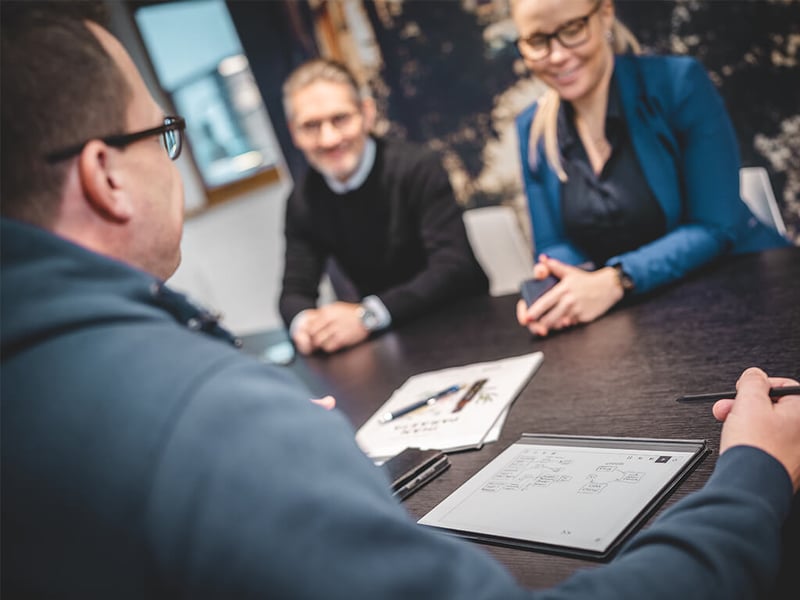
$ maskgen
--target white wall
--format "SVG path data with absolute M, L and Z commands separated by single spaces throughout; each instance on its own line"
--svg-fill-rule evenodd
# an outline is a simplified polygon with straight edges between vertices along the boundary
M 235 333 L 241 335 L 260 330 L 282 327 L 277 305 L 283 268 L 283 221 L 285 202 L 291 187 L 291 177 L 281 161 L 281 178 L 278 183 L 265 186 L 201 213 L 185 222 L 182 246 L 183 262 L 169 282 L 172 287 L 187 294 L 196 301 L 223 314 L 223 324 Z M 151 69 L 129 13 L 121 3 L 108 1 L 110 28 L 128 50 L 155 98 L 162 101 L 161 90 Z M 194 211 L 206 205 L 207 199 L 202 182 L 187 152 L 176 162 L 184 182 L 186 211 Z
M 142 45 L 136 32 L 135 24 L 126 7 L 118 2 L 107 1 L 106 5 L 109 12 L 109 26 L 112 32 L 121 42 L 133 59 L 152 95 L 163 107 L 167 106 L 160 86 L 148 63 L 146 51 Z M 185 196 L 185 206 L 187 211 L 195 211 L 206 205 L 207 201 L 202 181 L 190 157 L 188 152 L 184 152 L 176 163 L 183 179 Z
M 278 183 L 264 187 L 227 202 L 187 221 L 185 225 L 182 246 L 183 259 L 179 268 L 169 282 L 172 287 L 187 294 L 195 300 L 223 314 L 223 325 L 235 333 L 241 335 L 267 329 L 282 327 L 277 305 L 283 268 L 284 241 L 283 236 L 283 222 L 286 198 L 292 186 L 285 178 Z

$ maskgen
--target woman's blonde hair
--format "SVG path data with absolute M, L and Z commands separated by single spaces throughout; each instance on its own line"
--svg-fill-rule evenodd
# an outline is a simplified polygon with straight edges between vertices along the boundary
M 546 159 L 562 182 L 566 181 L 567 177 L 561 162 L 557 139 L 557 123 L 560 104 L 560 97 L 555 90 L 548 88 L 542 95 L 538 101 L 538 109 L 532 124 L 529 141 L 529 154 L 531 163 L 535 164 L 538 159 L 538 143 L 543 138 Z M 614 54 L 621 54 L 629 52 L 637 55 L 642 51 L 639 42 L 630 30 L 615 17 L 611 30 L 610 43 Z

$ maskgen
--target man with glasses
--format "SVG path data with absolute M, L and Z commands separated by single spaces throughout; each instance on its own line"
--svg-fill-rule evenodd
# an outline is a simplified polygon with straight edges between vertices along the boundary
M 1 597 L 6 598 L 361 598 L 510 599 L 537 595 L 521 589 L 498 563 L 475 545 L 417 526 L 391 495 L 388 482 L 355 445 L 352 429 L 343 416 L 311 404 L 292 378 L 237 351 L 213 321 L 162 284 L 175 266 L 181 219 L 181 183 L 171 159 L 180 151 L 180 120 L 164 118 L 119 42 L 100 26 L 72 15 L 66 2 L 35 11 L 39 3 L 0 3 L 0 61 L 2 189 L 0 440 L 2 507 Z M 579 573 L 554 592 L 560 598 L 750 598 L 767 591 L 779 561 L 780 525 L 800 480 L 800 396 L 769 402 L 768 387 L 788 384 L 752 368 L 739 379 L 737 398 L 714 405 L 716 417 L 726 420 L 720 444 L 723 453 L 706 488 L 680 502 L 627 546 L 612 565 Z
M 59 236 L 94 251 L 116 258 L 166 280 L 179 265 L 183 209 L 183 185 L 173 161 L 180 153 L 184 119 L 165 115 L 149 94 L 131 59 L 114 42 L 106 54 L 86 40 L 82 46 L 68 49 L 76 64 L 83 55 L 92 58 L 96 74 L 86 77 L 89 67 L 79 63 L 74 73 L 62 74 L 42 66 L 43 76 L 38 80 L 18 72 L 26 67 L 26 57 L 11 55 L 23 46 L 8 27 L 8 56 L 4 56 L 3 89 L 18 88 L 17 94 L 4 94 L 2 176 L 3 215 L 52 229 Z M 109 35 L 90 22 L 101 42 Z M 47 89 L 47 101 L 38 101 L 41 88 Z M 88 123 L 79 117 L 86 112 L 94 117 Z
M 280 309 L 297 349 L 304 354 L 319 350 L 331 352 L 359 343 L 374 333 L 467 295 L 487 292 L 487 280 L 473 253 L 446 173 L 435 155 L 417 146 L 393 140 L 373 138 L 370 134 L 377 114 L 373 99 L 363 94 L 351 73 L 340 63 L 318 59 L 299 66 L 284 83 L 284 105 L 292 138 L 311 166 L 307 174 L 296 185 L 287 205 L 285 230 L 286 250 Z M 339 301 L 316 308 L 319 282 L 329 260 L 334 262 L 334 284 L 342 272 L 351 287 L 349 294 L 338 288 Z

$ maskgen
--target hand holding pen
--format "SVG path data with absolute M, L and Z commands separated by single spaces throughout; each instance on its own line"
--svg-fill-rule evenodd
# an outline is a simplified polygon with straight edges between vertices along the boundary
M 737 383 L 735 397 L 718 400 L 714 405 L 712 411 L 717 420 L 724 422 L 719 443 L 720 455 L 736 446 L 749 446 L 761 449 L 782 464 L 791 478 L 795 493 L 800 489 L 800 407 L 800 381 L 783 377 L 769 377 L 760 369 L 752 367 L 744 371 Z
M 686 395 L 678 397 L 676 401 L 685 403 L 700 402 L 714 402 L 725 399 L 735 399 L 737 391 L 728 391 L 726 392 L 710 393 L 706 394 Z M 774 403 L 779 398 L 790 395 L 800 395 L 800 386 L 795 386 L 789 385 L 780 387 L 772 387 L 769 391 L 769 395 Z
M 379 423 L 385 424 L 395 419 L 426 406 L 432 405 L 438 400 L 455 392 L 461 389 L 462 385 L 453 385 L 435 394 L 429 396 L 419 401 L 405 407 L 389 412 L 385 413 L 378 419 Z

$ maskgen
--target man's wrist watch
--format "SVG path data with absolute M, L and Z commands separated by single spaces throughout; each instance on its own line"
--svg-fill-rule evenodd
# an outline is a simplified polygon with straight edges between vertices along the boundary
M 632 293 L 635 288 L 634 280 L 624 271 L 621 262 L 613 265 L 615 271 L 620 285 L 623 291 L 623 297 L 626 297 Z
M 380 317 L 368 306 L 361 304 L 357 309 L 357 315 L 365 329 L 371 332 L 376 331 L 380 326 Z

